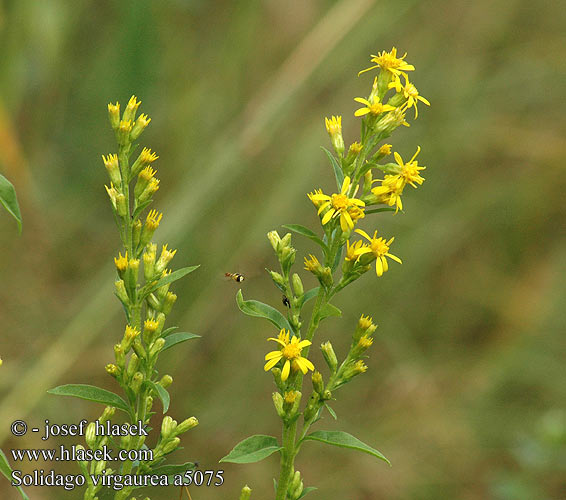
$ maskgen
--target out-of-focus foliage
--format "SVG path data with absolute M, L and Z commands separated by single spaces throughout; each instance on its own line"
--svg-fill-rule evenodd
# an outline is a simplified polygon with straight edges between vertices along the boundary
M 334 405 L 342 429 L 354 428 L 360 438 L 377 444 L 394 466 L 382 467 L 363 455 L 341 452 L 321 454 L 319 447 L 306 445 L 298 466 L 317 484 L 328 484 L 311 498 L 435 500 L 439 498 L 516 500 L 561 497 L 565 492 L 566 316 L 565 152 L 566 12 L 558 2 L 369 0 L 240 2 L 191 0 L 149 1 L 5 1 L 0 8 L 0 170 L 16 187 L 27 230 L 15 239 L 12 219 L 0 215 L 0 302 L 2 366 L 0 420 L 1 448 L 54 446 L 71 440 L 41 442 L 35 434 L 16 439 L 8 434 L 11 420 L 70 422 L 96 417 L 90 405 L 45 396 L 46 388 L 71 381 L 114 387 L 102 368 L 112 358 L 111 345 L 121 334 L 120 312 L 112 295 L 114 270 L 108 264 L 119 245 L 103 185 L 107 178 L 99 155 L 111 151 L 113 140 L 106 123 L 106 103 L 137 95 L 154 118 L 145 135 L 160 153 L 158 164 L 164 188 L 155 207 L 168 213 L 157 236 L 179 248 L 187 263 L 203 263 L 195 278 L 176 286 L 181 298 L 172 315 L 176 324 L 187 325 L 204 338 L 162 356 L 176 382 L 171 416 L 196 415 L 202 423 L 178 458 L 199 461 L 201 469 L 225 468 L 224 486 L 192 490 L 194 500 L 235 497 L 244 481 L 254 488 L 254 497 L 267 498 L 272 492 L 269 461 L 250 467 L 215 463 L 242 437 L 254 432 L 275 433 L 269 400 L 271 383 L 262 371 L 265 331 L 236 311 L 234 283 L 222 280 L 225 272 L 245 273 L 246 296 L 275 294 L 263 269 L 273 256 L 265 235 L 280 220 L 292 223 L 316 217 L 305 193 L 320 186 L 312 184 L 329 165 L 319 145 L 329 145 L 322 117 L 342 113 L 345 141 L 355 137 L 354 96 L 366 89 L 371 76 L 355 77 L 373 52 L 397 46 L 419 70 L 415 85 L 432 103 L 393 147 L 407 156 L 419 142 L 428 180 L 395 221 L 396 252 L 405 262 L 378 281 L 356 282 L 340 307 L 350 314 L 326 332 L 337 349 L 347 350 L 346 327 L 366 311 L 379 323 L 367 376 Z M 61 490 L 29 489 L 33 499 L 62 498 Z M 55 464 L 58 470 L 77 473 L 75 464 Z M 389 217 L 382 216 L 382 231 L 389 234 Z M 155 500 L 179 494 L 165 489 Z M 308 252 L 312 243 L 295 241 Z

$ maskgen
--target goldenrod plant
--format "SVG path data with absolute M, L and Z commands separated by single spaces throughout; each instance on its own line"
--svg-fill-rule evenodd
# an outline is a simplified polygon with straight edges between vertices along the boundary
M 111 448 L 115 457 L 124 449 L 129 459 L 108 463 L 104 460 L 78 460 L 82 474 L 86 479 L 84 500 L 93 500 L 111 495 L 116 500 L 128 499 L 135 489 L 144 484 L 143 477 L 183 473 L 195 465 L 189 462 L 177 465 L 164 465 L 166 457 L 180 446 L 180 435 L 199 424 L 195 416 L 178 423 L 169 416 L 163 416 L 154 444 L 150 444 L 145 435 L 157 399 L 161 401 L 163 415 L 168 411 L 170 400 L 167 388 L 172 382 L 171 375 L 158 375 L 157 362 L 160 353 L 180 343 L 199 336 L 192 333 L 176 331 L 177 327 L 165 327 L 166 318 L 178 297 L 169 289 L 172 283 L 195 270 L 198 266 L 186 267 L 173 272 L 168 268 L 176 252 L 163 245 L 160 251 L 152 240 L 163 215 L 152 209 L 142 216 L 151 204 L 159 185 L 153 165 L 158 156 L 145 146 L 132 163 L 131 159 L 137 148 L 136 141 L 151 121 L 146 114 L 136 115 L 140 102 L 133 96 L 121 115 L 119 103 L 108 105 L 109 118 L 118 144 L 118 153 L 102 157 L 110 181 L 106 188 L 123 247 L 114 260 L 116 269 L 115 294 L 123 306 L 126 322 L 121 340 L 114 345 L 115 362 L 106 365 L 106 372 L 115 379 L 123 392 L 123 397 L 107 390 L 89 385 L 75 384 L 60 386 L 49 391 L 54 394 L 73 396 L 105 404 L 106 408 L 96 422 L 91 422 L 86 428 L 85 437 L 87 449 L 77 448 L 84 452 Z M 117 438 L 100 429 L 114 429 L 114 422 L 118 421 L 116 410 L 123 412 L 129 425 L 145 429 Z M 110 478 L 110 487 L 102 491 L 104 481 L 100 478 Z
M 270 305 L 254 300 L 244 300 L 241 290 L 237 293 L 237 303 L 242 312 L 248 315 L 268 319 L 279 334 L 268 338 L 277 348 L 265 355 L 264 371 L 271 371 L 277 390 L 272 394 L 275 410 L 282 422 L 282 435 L 280 439 L 264 435 L 255 435 L 239 443 L 222 461 L 238 463 L 249 463 L 261 460 L 276 452 L 280 455 L 279 475 L 275 483 L 275 500 L 297 500 L 316 488 L 304 486 L 302 475 L 295 465 L 295 459 L 304 443 L 311 441 L 362 451 L 388 463 L 384 455 L 348 433 L 340 431 L 311 430 L 324 409 L 336 420 L 336 415 L 328 403 L 335 398 L 337 390 L 368 370 L 364 360 L 376 329 L 371 317 L 362 314 L 353 331 L 349 351 L 340 362 L 330 341 L 326 340 L 320 346 L 327 368 L 315 367 L 309 357 L 309 351 L 322 321 L 331 317 L 341 316 L 341 312 L 332 302 L 335 296 L 351 283 L 373 268 L 379 280 L 389 268 L 389 260 L 401 265 L 401 259 L 391 252 L 394 237 L 378 236 L 377 229 L 371 234 L 356 227 L 362 218 L 384 212 L 397 213 L 403 210 L 402 198 L 407 185 L 415 188 L 423 183 L 422 169 L 416 158 L 421 148 L 406 162 L 399 153 L 394 152 L 394 161 L 388 161 L 393 146 L 382 142 L 401 126 L 407 126 L 406 113 L 413 107 L 415 119 L 419 102 L 430 105 L 409 80 L 409 73 L 415 68 L 393 50 L 371 55 L 372 66 L 360 72 L 379 71 L 373 82 L 369 96 L 354 99 L 363 106 L 353 113 L 361 119 L 361 137 L 346 150 L 342 133 L 342 116 L 333 116 L 324 120 L 335 154 L 326 150 L 337 184 L 337 191 L 329 195 L 317 188 L 307 196 L 315 208 L 319 225 L 318 233 L 302 225 L 284 225 L 290 232 L 281 237 L 276 230 L 267 235 L 279 262 L 280 269 L 268 271 L 274 284 L 281 291 L 286 309 L 286 316 Z M 304 258 L 304 269 L 316 277 L 320 286 L 305 291 L 301 276 L 292 270 L 296 257 L 291 232 L 307 237 L 319 247 L 319 255 L 312 254 Z M 308 322 L 303 323 L 303 308 L 311 299 L 315 302 Z M 304 388 L 303 377 L 311 372 L 312 388 Z M 246 486 L 241 492 L 240 500 L 249 499 L 252 491 Z
M 0 174 L 0 202 L 8 212 L 16 220 L 20 233 L 22 226 L 22 222 L 20 210 L 14 186 L 6 178 Z M 0 471 L 7 479 L 11 481 L 12 470 L 6 457 L 2 450 L 0 450 Z M 24 500 L 29 500 L 27 496 L 19 485 L 16 489 Z M 2 360 L 0 357 L 0 368 L 2 365 Z

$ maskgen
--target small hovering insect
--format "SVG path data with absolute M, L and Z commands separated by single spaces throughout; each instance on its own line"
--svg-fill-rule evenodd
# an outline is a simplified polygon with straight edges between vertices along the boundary
M 283 305 L 290 309 L 291 308 L 291 304 L 289 300 L 286 295 L 283 295 L 282 297 L 282 301 Z
M 225 277 L 229 278 L 234 281 L 239 283 L 244 281 L 245 278 L 244 275 L 243 275 L 239 273 L 225 273 Z

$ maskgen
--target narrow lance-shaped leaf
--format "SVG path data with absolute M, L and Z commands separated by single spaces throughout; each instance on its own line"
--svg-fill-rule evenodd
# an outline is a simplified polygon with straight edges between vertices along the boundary
M 313 487 L 306 487 L 298 498 L 297 500 L 299 500 L 304 497 L 309 493 L 318 489 L 319 488 Z
M 322 248 L 325 253 L 329 250 L 327 246 L 318 235 L 308 228 L 304 226 L 297 224 L 285 224 L 281 227 L 283 227 L 303 236 L 307 237 L 316 243 Z
M 274 453 L 282 449 L 275 437 L 264 435 L 254 435 L 242 441 L 235 446 L 230 453 L 221 459 L 220 462 L 243 463 L 252 463 L 260 461 Z
M 193 266 L 182 268 L 171 273 L 163 277 L 156 282 L 152 285 L 145 291 L 145 296 L 152 292 L 165 285 L 173 282 L 181 278 L 197 269 L 199 265 Z
M 255 317 L 265 318 L 280 329 L 286 329 L 292 332 L 294 332 L 287 319 L 277 310 L 271 306 L 255 300 L 244 300 L 241 289 L 237 293 L 236 299 L 239 308 L 244 314 Z
M 332 153 L 325 148 L 321 146 L 327 155 L 332 165 L 334 171 L 337 184 L 339 190 L 341 190 L 343 183 L 344 179 L 344 175 L 342 170 Z
M 111 406 L 129 413 L 129 408 L 126 402 L 121 397 L 114 393 L 104 389 L 95 386 L 83 384 L 67 384 L 46 391 L 51 394 L 66 396 L 71 396 L 104 404 L 108 406 Z
M 342 313 L 338 308 L 333 305 L 329 303 L 326 303 L 321 309 L 319 315 L 320 313 L 320 320 L 322 320 L 328 317 L 332 316 L 341 317 Z
M 200 338 L 201 336 L 193 333 L 185 332 L 177 332 L 169 335 L 165 338 L 165 343 L 161 351 L 162 352 L 174 346 L 175 345 L 188 340 L 196 338 Z
M 371 455 L 390 464 L 389 460 L 377 450 L 369 446 L 350 434 L 342 431 L 316 431 L 306 436 L 303 440 L 311 440 L 318 441 L 335 446 L 357 450 Z
M 163 407 L 163 414 L 165 414 L 168 410 L 170 402 L 170 396 L 167 390 L 160 385 L 151 381 L 146 381 L 145 383 L 154 390 L 160 399 L 162 403 Z
M 0 174 L 0 202 L 10 214 L 14 217 L 18 225 L 18 229 L 21 233 L 22 222 L 20 210 L 15 191 L 14 187 L 5 177 Z
M 0 452 L 0 472 L 5 476 L 7 480 L 11 482 L 12 480 L 11 473 L 12 475 L 12 470 L 5 455 L 1 449 Z M 29 498 L 22 489 L 19 485 L 16 489 L 24 500 L 29 500 Z

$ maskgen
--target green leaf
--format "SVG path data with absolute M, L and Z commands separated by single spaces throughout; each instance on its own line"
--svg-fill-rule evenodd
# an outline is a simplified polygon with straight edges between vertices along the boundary
M 299 500 L 305 496 L 309 493 L 318 489 L 319 488 L 313 487 L 306 487 L 298 498 L 297 500 Z
M 344 448 L 348 448 L 364 452 L 376 457 L 377 458 L 384 461 L 390 465 L 389 460 L 377 450 L 367 445 L 353 436 L 345 432 L 339 431 L 316 431 L 306 436 L 303 440 L 310 440 L 319 441 L 328 444 Z
M 135 220 L 148 205 L 152 203 L 153 200 L 151 199 L 144 202 L 140 205 L 136 207 L 132 215 L 132 219 Z
M 161 337 L 166 337 L 179 328 L 180 327 L 174 326 L 172 326 L 166 329 L 161 333 Z
M 201 336 L 193 333 L 183 332 L 177 332 L 171 334 L 165 338 L 165 343 L 161 351 L 161 352 L 172 347 L 177 344 L 195 338 L 199 338 Z
M 334 410 L 326 403 L 324 403 L 324 405 L 330 414 L 334 419 L 335 420 L 337 420 L 337 416 Z
M 285 224 L 281 227 L 283 227 L 292 231 L 296 233 L 304 236 L 310 239 L 319 245 L 323 249 L 325 253 L 329 250 L 327 246 L 318 235 L 311 230 L 304 226 L 297 224 Z
M 230 453 L 221 459 L 220 462 L 243 463 L 254 463 L 262 460 L 274 453 L 282 449 L 275 437 L 264 435 L 254 435 L 242 441 L 235 446 Z
M 304 304 L 310 300 L 318 295 L 320 287 L 316 287 L 314 288 L 309 290 L 304 294 L 303 303 Z
M 19 233 L 21 232 L 22 226 L 22 222 L 20 210 L 15 191 L 14 187 L 5 177 L 0 174 L 0 202 L 11 215 L 16 219 L 18 226 Z
M 171 283 L 181 278 L 197 269 L 199 265 L 194 266 L 186 267 L 173 272 L 170 274 L 160 279 L 146 290 L 145 294 L 148 294 L 167 284 Z
M 11 474 L 12 470 L 6 457 L 2 450 L 0 450 L 0 471 L 11 483 L 12 479 Z M 21 487 L 16 487 L 16 489 L 24 500 L 29 500 L 29 498 L 22 489 Z
M 293 333 L 293 331 L 287 319 L 277 310 L 271 306 L 255 300 L 244 300 L 241 289 L 237 293 L 236 298 L 239 309 L 245 314 L 251 316 L 265 318 L 280 329 L 286 329 Z
M 157 467 L 151 470 L 151 474 L 160 475 L 167 475 L 182 474 L 188 470 L 195 469 L 196 464 L 192 462 L 187 462 L 183 464 L 170 464 Z
M 329 303 L 326 303 L 321 309 L 319 315 L 320 313 L 320 318 L 321 322 L 322 320 L 331 316 L 341 317 L 342 313 L 340 309 Z
M 331 163 L 334 170 L 335 175 L 338 188 L 338 192 L 341 190 L 344 179 L 344 175 L 342 169 L 335 158 L 330 151 L 325 148 L 321 146 L 327 155 Z
M 365 213 L 366 215 L 375 213 L 386 212 L 395 212 L 396 209 L 392 207 L 382 207 L 384 208 L 379 208 L 367 210 L 365 210 Z
M 129 408 L 126 402 L 121 397 L 114 393 L 107 390 L 90 385 L 82 384 L 67 384 L 46 391 L 51 394 L 66 396 L 72 396 L 83 399 L 101 403 L 106 405 L 115 407 L 129 413 Z
M 168 410 L 170 402 L 170 396 L 167 390 L 160 385 L 154 382 L 150 381 L 144 382 L 157 394 L 161 401 L 163 406 L 163 414 L 165 414 Z
M 337 253 L 332 267 L 332 271 L 335 272 L 342 260 L 344 246 L 341 246 Z

